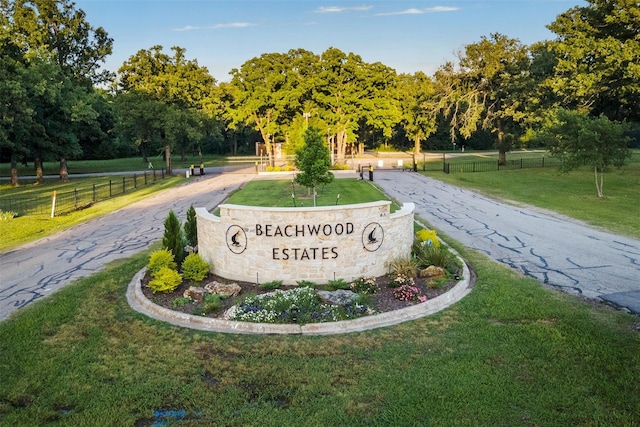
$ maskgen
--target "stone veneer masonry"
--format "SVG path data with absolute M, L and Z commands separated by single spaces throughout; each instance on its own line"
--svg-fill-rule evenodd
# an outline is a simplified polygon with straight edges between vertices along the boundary
M 414 233 L 413 228 L 414 203 L 405 203 L 402 209 L 391 214 L 389 200 L 359 204 L 323 207 L 289 208 L 269 208 L 224 204 L 219 206 L 220 216 L 214 216 L 204 208 L 196 208 L 198 231 L 198 251 L 216 275 L 232 280 L 261 283 L 282 279 L 284 285 L 295 285 L 297 281 L 306 280 L 321 284 L 334 279 L 352 280 L 361 277 L 377 277 L 390 272 L 390 264 L 395 258 L 410 256 Z

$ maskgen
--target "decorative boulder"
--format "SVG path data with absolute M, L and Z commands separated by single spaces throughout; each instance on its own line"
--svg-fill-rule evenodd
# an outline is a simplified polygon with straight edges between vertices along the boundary
M 191 298 L 192 300 L 200 302 L 204 300 L 205 290 L 204 288 L 191 286 L 188 289 L 184 291 L 183 296 Z
M 446 277 L 446 275 L 445 270 L 441 267 L 437 267 L 432 265 L 424 269 L 419 272 L 419 276 L 425 278 L 437 278 Z
M 238 284 L 234 283 L 229 284 L 225 284 L 215 281 L 205 284 L 204 288 L 207 293 L 212 294 L 216 294 L 228 297 L 235 297 L 239 295 L 242 289 Z
M 329 304 L 343 306 L 353 302 L 357 297 L 358 295 L 352 291 L 348 290 L 338 290 L 334 291 L 317 291 L 318 296 L 322 302 Z

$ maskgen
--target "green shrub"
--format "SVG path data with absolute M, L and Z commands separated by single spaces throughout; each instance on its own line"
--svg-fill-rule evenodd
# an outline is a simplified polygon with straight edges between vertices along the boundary
M 426 246 L 432 246 L 439 247 L 440 243 L 439 239 L 435 230 L 426 229 L 422 229 L 416 232 L 416 237 L 419 242 L 426 242 Z
M 316 283 L 311 281 L 303 280 L 299 280 L 301 281 L 297 281 L 297 283 L 299 286 L 300 287 L 305 287 L 312 288 L 312 289 L 316 287 Z
M 269 282 L 263 283 L 258 286 L 261 290 L 269 291 L 277 289 L 281 287 L 283 282 L 282 280 L 274 280 Z
M 206 315 L 218 311 L 222 306 L 222 296 L 217 294 L 206 294 L 203 302 L 199 308 L 198 312 L 199 311 L 201 315 Z
M 153 275 L 158 272 L 161 268 L 166 267 L 176 270 L 177 266 L 174 260 L 174 254 L 167 249 L 161 249 L 156 251 L 151 254 L 148 266 L 149 272 Z
M 172 301 L 172 307 L 175 308 L 179 307 L 183 307 L 187 304 L 193 302 L 192 298 L 188 297 L 178 297 Z
M 201 255 L 194 253 L 190 253 L 184 260 L 182 264 L 182 273 L 185 280 L 189 280 L 197 282 L 201 281 L 206 278 L 210 270 L 210 267 L 208 263 L 202 259 Z
M 197 232 L 197 219 L 195 210 L 192 204 L 187 212 L 186 217 L 187 218 L 184 225 L 184 229 L 186 240 L 189 245 L 194 247 L 198 245 Z
M 401 257 L 393 260 L 392 261 L 390 266 L 393 273 L 397 275 L 415 276 L 418 265 L 417 261 L 411 257 Z
M 422 267 L 427 267 L 431 265 L 446 268 L 454 258 L 452 253 L 444 246 L 439 247 L 424 245 L 416 241 L 413 245 L 412 250 L 419 266 Z
M 166 267 L 162 267 L 154 274 L 152 279 L 147 286 L 152 289 L 153 293 L 160 292 L 172 292 L 181 284 L 182 280 L 182 276 L 176 271 L 170 268 Z
M 175 262 L 179 265 L 181 265 L 183 258 L 183 243 L 181 225 L 175 213 L 171 210 L 165 220 L 164 225 L 165 229 L 162 242 L 163 248 L 167 249 L 173 253 Z
M 326 289 L 331 291 L 338 290 L 349 290 L 350 288 L 350 284 L 348 283 L 343 279 L 337 279 L 335 280 L 329 280 L 327 284 Z

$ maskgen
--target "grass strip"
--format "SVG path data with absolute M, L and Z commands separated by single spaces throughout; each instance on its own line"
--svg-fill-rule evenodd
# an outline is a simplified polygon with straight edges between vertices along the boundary
M 0 233 L 3 237 L 0 241 L 0 252 L 8 250 L 22 244 L 65 230 L 94 218 L 102 216 L 145 198 L 157 192 L 171 188 L 184 182 L 184 177 L 168 177 L 163 180 L 159 180 L 153 184 L 145 186 L 116 197 L 96 203 L 87 208 L 51 218 L 50 215 L 30 215 L 20 216 L 10 220 L 0 222 Z M 52 183 L 39 186 L 22 186 L 13 194 L 27 195 L 29 197 L 36 197 L 42 194 L 51 194 L 55 190 L 68 188 L 90 186 L 96 182 L 104 182 L 105 178 L 77 178 L 71 183 L 57 185 Z
M 640 421 L 640 340 L 634 316 L 599 305 L 592 305 L 548 289 L 475 252 L 453 245 L 471 265 L 479 277 L 471 294 L 447 310 L 430 317 L 378 330 L 332 337 L 243 336 L 201 332 L 175 327 L 147 318 L 131 310 L 125 301 L 125 290 L 134 273 L 147 262 L 150 251 L 113 263 L 100 273 L 81 280 L 17 312 L 0 324 L 0 425 L 149 425 L 179 416 L 188 425 L 267 426 L 296 425 L 456 425 L 460 426 L 567 425 L 637 425 Z
M 604 199 L 600 199 L 596 196 L 593 170 L 586 167 L 564 174 L 560 173 L 556 168 L 528 169 L 489 172 L 449 174 L 426 172 L 427 176 L 461 187 L 477 190 L 487 195 L 505 200 L 520 202 L 556 212 L 601 228 L 638 239 L 640 235 L 640 221 L 636 220 L 640 208 L 640 152 L 634 151 L 633 155 L 623 168 L 611 170 L 604 175 Z

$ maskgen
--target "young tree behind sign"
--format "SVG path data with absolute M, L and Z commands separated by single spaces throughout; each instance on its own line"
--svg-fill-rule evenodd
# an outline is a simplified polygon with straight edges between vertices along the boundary
M 323 138 L 317 129 L 310 127 L 305 134 L 305 145 L 296 154 L 295 165 L 300 171 L 295 178 L 295 182 L 313 190 L 313 194 L 314 206 L 316 206 L 316 187 L 320 184 L 328 184 L 334 179 L 334 175 L 329 170 L 331 163 L 331 158 L 328 148 L 324 143 Z

